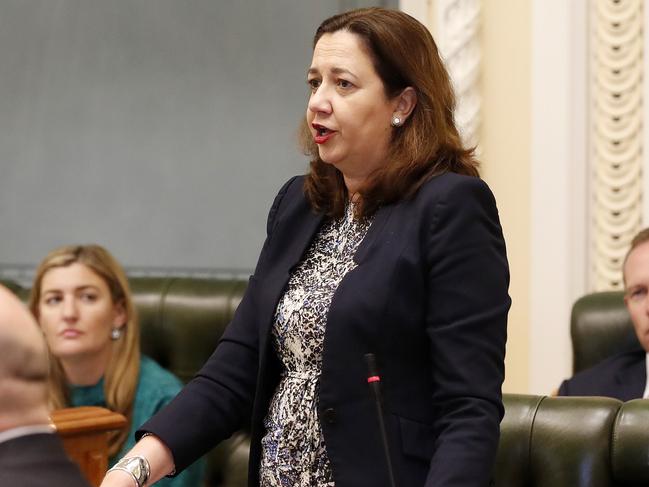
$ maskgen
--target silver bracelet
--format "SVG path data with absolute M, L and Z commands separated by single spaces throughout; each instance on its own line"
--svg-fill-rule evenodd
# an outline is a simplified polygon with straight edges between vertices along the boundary
M 150 475 L 150 467 L 147 459 L 141 456 L 135 456 L 131 457 L 125 457 L 120 460 L 111 468 L 107 471 L 109 472 L 117 470 L 123 471 L 129 474 L 134 480 L 136 487 L 144 487 Z

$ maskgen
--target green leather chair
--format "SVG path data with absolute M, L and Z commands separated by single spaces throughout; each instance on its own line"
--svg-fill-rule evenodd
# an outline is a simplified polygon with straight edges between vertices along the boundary
M 611 462 L 615 486 L 649 486 L 649 399 L 638 399 L 624 403 L 617 415 L 611 436 Z
M 649 400 L 635 400 L 623 403 L 615 399 L 598 397 L 553 397 L 505 394 L 505 416 L 501 424 L 501 435 L 494 477 L 496 487 L 636 487 L 649 485 Z
M 236 278 L 210 279 L 168 277 L 131 277 L 129 281 L 135 306 L 138 311 L 141 329 L 141 348 L 143 352 L 171 371 L 185 383 L 189 381 L 211 355 L 241 300 L 248 281 Z M 247 432 L 241 431 L 214 449 L 208 456 L 208 485 L 216 487 L 245 487 L 247 483 L 249 440 Z
M 586 369 L 614 354 L 630 350 L 639 346 L 637 339 L 634 333 L 633 326 L 623 300 L 623 294 L 620 290 L 613 292 L 601 292 L 588 294 L 578 299 L 573 306 L 571 316 L 571 334 L 573 353 L 573 374 Z

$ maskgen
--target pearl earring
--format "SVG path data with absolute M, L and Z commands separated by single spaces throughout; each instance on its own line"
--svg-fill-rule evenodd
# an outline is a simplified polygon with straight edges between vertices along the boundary
M 111 333 L 111 339 L 115 341 L 119 339 L 121 337 L 122 333 L 122 332 L 121 328 L 114 327 L 116 328 L 112 328 Z
M 403 123 L 400 117 L 396 115 L 393 115 L 391 122 L 392 127 L 400 127 L 402 124 Z

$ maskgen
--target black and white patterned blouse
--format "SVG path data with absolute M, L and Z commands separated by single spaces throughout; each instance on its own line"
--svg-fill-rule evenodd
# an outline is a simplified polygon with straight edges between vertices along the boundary
M 321 228 L 301 262 L 290 277 L 286 291 L 278 303 L 272 329 L 273 345 L 283 366 L 281 381 L 271 401 L 269 411 L 264 423 L 267 432 L 262 440 L 262 457 L 260 469 L 261 487 L 334 487 L 333 476 L 318 418 L 318 387 L 321 370 L 326 319 L 333 295 L 344 276 L 356 266 L 352 258 L 371 224 L 371 219 L 361 220 L 353 218 L 353 205 L 349 204 L 343 217 L 328 222 Z

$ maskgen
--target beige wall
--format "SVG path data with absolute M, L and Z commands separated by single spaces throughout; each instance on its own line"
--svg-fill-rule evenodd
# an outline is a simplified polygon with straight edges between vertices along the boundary
M 482 74 L 483 120 L 480 139 L 481 143 L 482 175 L 492 189 L 496 197 L 507 244 L 511 275 L 510 294 L 512 298 L 512 306 L 509 317 L 506 369 L 505 392 L 527 392 L 529 387 L 529 347 L 530 217 L 530 177 L 531 37 L 531 0 L 487 0 L 482 3 Z
M 511 275 L 510 294 L 512 298 L 512 306 L 509 317 L 506 369 L 505 392 L 527 393 L 530 389 L 530 242 L 531 186 L 530 182 L 531 164 L 531 118 L 532 0 L 482 0 L 481 35 L 482 62 L 481 68 L 482 122 L 480 140 L 481 173 L 492 189 L 498 202 L 500 216 L 507 244 Z M 413 14 L 428 7 L 427 24 L 435 36 L 438 21 L 435 0 L 402 0 L 402 8 Z

